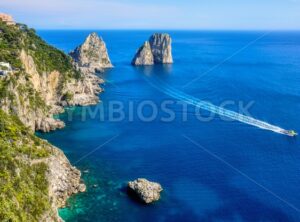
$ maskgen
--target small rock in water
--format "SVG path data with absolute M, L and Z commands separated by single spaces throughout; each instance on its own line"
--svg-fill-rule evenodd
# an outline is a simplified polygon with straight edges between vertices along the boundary
M 160 198 L 160 192 L 163 190 L 160 184 L 159 183 L 151 182 L 146 179 L 142 178 L 139 178 L 139 179 L 132 181 L 131 180 L 128 184 L 128 188 L 130 192 L 132 192 L 140 198 L 144 203 L 149 204 L 153 202 L 158 201 Z
M 86 185 L 84 184 L 80 184 L 78 188 L 78 191 L 81 192 L 85 192 L 86 190 Z

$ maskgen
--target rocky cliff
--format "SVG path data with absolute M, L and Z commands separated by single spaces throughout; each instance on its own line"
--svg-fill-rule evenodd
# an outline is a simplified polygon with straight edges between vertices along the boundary
M 16 114 L 24 124 L 30 127 L 33 131 L 38 130 L 46 132 L 64 127 L 64 123 L 53 118 L 53 114 L 62 112 L 64 106 L 75 105 L 89 105 L 99 103 L 98 94 L 102 91 L 99 85 L 103 81 L 92 72 L 82 73 L 76 67 L 73 63 L 71 58 L 60 51 L 50 46 L 37 36 L 33 30 L 23 25 L 17 26 L 8 26 L 1 22 L 0 30 L 1 28 L 0 37 L 3 41 L 1 43 L 0 61 L 7 62 L 12 65 L 14 71 L 8 75 L 1 77 L 0 82 L 0 88 L 2 92 L 0 96 L 0 107 L 8 113 Z
M 81 192 L 85 192 L 86 187 L 81 181 L 81 172 L 77 169 L 71 165 L 67 158 L 65 157 L 64 153 L 55 147 L 49 145 L 49 149 L 52 155 L 48 158 L 35 161 L 36 162 L 42 161 L 47 164 L 48 170 L 46 176 L 49 183 L 48 190 L 52 210 L 47 212 L 42 216 L 42 220 L 46 220 L 51 221 L 54 215 L 54 219 L 59 221 L 62 220 L 58 217 L 57 210 L 59 208 L 65 207 L 67 199 L 72 195 Z M 51 212 L 56 212 L 55 215 Z M 49 214 L 50 211 L 52 214 Z
M 83 73 L 76 67 L 70 57 L 49 45 L 36 35 L 35 31 L 24 25 L 16 25 L 12 26 L 0 21 L 0 62 L 8 63 L 12 68 L 12 72 L 0 77 L 0 170 L 1 174 L 0 187 L 1 192 L 0 203 L 0 221 L 61 221 L 57 213 L 57 209 L 64 206 L 68 197 L 73 194 L 84 191 L 85 187 L 80 180 L 80 172 L 72 166 L 62 152 L 48 143 L 34 136 L 34 130 L 40 130 L 46 132 L 64 127 L 64 123 L 53 118 L 53 114 L 63 112 L 63 107 L 70 105 L 88 105 L 99 102 L 98 95 L 101 91 L 99 84 L 103 82 L 93 72 Z
M 85 191 L 85 185 L 81 183 L 79 171 L 71 165 L 63 153 L 58 149 L 47 142 L 38 138 L 31 133 L 16 116 L 7 114 L 0 109 L 0 127 L 1 131 L 0 135 L 1 159 L 0 170 L 1 174 L 0 187 L 1 192 L 0 203 L 0 221 L 61 221 L 57 213 L 57 209 L 64 206 L 68 197 L 73 194 Z
M 145 42 L 143 46 L 138 50 L 132 62 L 132 65 L 140 66 L 141 65 L 165 64 L 169 64 L 173 63 L 171 42 L 172 43 L 171 37 L 167 34 L 154 34 L 150 37 L 149 41 Z
M 75 50 L 70 53 L 71 57 L 73 58 L 77 66 L 81 71 L 85 73 L 89 73 L 92 72 L 92 73 L 104 71 L 102 70 L 106 68 L 111 68 L 113 67 L 110 60 L 107 50 L 106 45 L 102 38 L 97 35 L 98 34 L 94 32 L 89 35 L 86 39 L 84 43 L 76 48 Z

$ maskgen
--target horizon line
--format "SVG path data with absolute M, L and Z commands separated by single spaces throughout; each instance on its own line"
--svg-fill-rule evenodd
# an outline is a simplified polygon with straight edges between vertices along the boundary
M 160 29 L 153 28 L 141 29 L 127 28 L 129 29 L 123 28 L 114 28 L 110 29 L 106 28 L 34 28 L 35 30 L 42 31 L 93 31 L 91 30 L 98 31 L 225 31 L 232 32 L 236 31 L 253 32 L 266 32 L 264 31 L 273 32 L 300 32 L 300 29 L 220 29 L 171 29 L 164 29 L 158 28 Z

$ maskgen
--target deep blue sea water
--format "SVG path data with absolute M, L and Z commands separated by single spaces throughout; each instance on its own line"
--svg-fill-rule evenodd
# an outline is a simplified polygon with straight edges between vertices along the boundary
M 136 68 L 129 65 L 136 50 L 150 35 L 153 31 L 98 31 L 106 42 L 114 68 L 101 75 L 107 81 L 103 86 L 105 92 L 100 95 L 102 103 L 97 106 L 71 109 L 61 116 L 67 125 L 65 129 L 47 134 L 39 135 L 62 149 L 73 164 L 84 172 L 82 177 L 87 185 L 87 192 L 71 197 L 67 208 L 60 210 L 60 215 L 67 221 L 236 221 L 300 221 L 300 148 L 299 138 L 291 138 L 234 121 L 225 121 L 216 115 L 211 121 L 199 121 L 192 105 L 185 111 L 180 104 L 171 104 L 167 105 L 176 113 L 176 119 L 168 123 L 160 118 L 169 116 L 160 109 L 154 121 L 143 121 L 137 114 L 139 104 L 146 100 L 160 106 L 164 100 L 177 101 L 152 86 L 151 82 L 157 79 L 164 83 L 193 96 L 220 105 L 227 101 L 235 103 L 226 105 L 227 109 L 238 110 L 238 103 L 252 103 L 249 113 L 254 117 L 287 129 L 300 130 L 300 32 L 271 32 L 264 36 L 264 32 L 220 32 L 172 31 L 174 64 L 165 66 L 159 65 L 146 68 Z M 128 197 L 124 189 L 126 182 L 139 177 L 144 177 L 161 183 L 164 189 L 161 201 L 149 206 L 141 205 Z M 90 31 L 39 31 L 40 35 L 49 43 L 68 53 L 84 40 Z M 110 106 L 112 101 L 121 102 L 124 106 L 125 118 L 121 121 L 109 121 Z M 142 111 L 145 116 L 153 114 L 149 105 Z M 201 117 L 208 117 L 210 113 L 202 112 Z M 84 115 L 88 110 L 92 115 Z M 181 119 L 186 115 L 187 121 Z M 196 82 L 192 80 L 200 76 Z

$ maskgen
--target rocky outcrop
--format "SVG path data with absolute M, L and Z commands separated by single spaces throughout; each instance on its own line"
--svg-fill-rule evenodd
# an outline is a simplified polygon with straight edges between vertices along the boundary
M 49 158 L 43 159 L 31 160 L 30 162 L 31 166 L 42 163 L 44 163 L 48 166 L 47 175 L 46 175 L 48 183 L 49 200 L 51 207 L 42 217 L 39 221 L 47 221 L 51 222 L 56 221 L 62 222 L 62 221 L 58 214 L 58 209 L 66 206 L 67 199 L 72 195 L 86 191 L 86 186 L 81 180 L 81 175 L 80 171 L 76 168 L 72 166 L 62 151 L 55 147 L 49 144 L 45 141 L 51 154 Z
M 1 133 L 1 148 L 4 143 L 1 155 L 6 153 L 10 157 L 6 159 L 20 161 L 19 164 L 12 164 L 8 161 L 2 167 L 5 171 L 9 172 L 8 168 L 15 167 L 18 175 L 22 167 L 26 170 L 24 175 L 34 176 L 36 172 L 39 177 L 35 182 L 42 183 L 41 187 L 26 182 L 24 186 L 37 188 L 36 192 L 45 192 L 41 196 L 45 205 L 45 212 L 31 212 L 36 220 L 40 214 L 44 214 L 39 221 L 61 221 L 57 213 L 57 209 L 65 206 L 68 197 L 79 192 L 83 192 L 87 189 L 81 181 L 81 172 L 72 166 L 62 151 L 46 142 L 39 139 L 33 135 L 33 131 L 38 130 L 46 132 L 64 127 L 64 123 L 53 118 L 53 114 L 55 114 L 63 112 L 63 107 L 69 105 L 89 105 L 99 102 L 98 95 L 102 90 L 99 85 L 103 81 L 93 73 L 89 72 L 84 74 L 78 72 L 74 66 L 71 58 L 60 51 L 50 46 L 34 34 L 34 30 L 28 29 L 25 25 L 18 28 L 10 26 L 5 27 L 8 34 L 0 31 L 0 39 L 5 39 L 8 45 L 4 45 L 5 50 L 0 51 L 5 55 L 10 55 L 6 59 L 17 68 L 10 73 L 0 78 L 0 108 L 4 111 L 0 119 L 5 120 L 11 118 L 10 122 L 2 121 L 1 126 L 6 133 L 9 129 L 11 134 Z M 15 192 L 7 191 L 10 197 L 14 198 L 14 195 L 19 195 L 21 188 Z M 14 153 L 6 150 L 17 145 L 17 149 L 13 149 Z M 16 201 L 16 209 L 18 209 L 20 204 L 15 197 Z M 28 202 L 34 206 L 33 200 Z M 6 142 L 2 139 L 5 135 Z M 29 205 L 22 209 L 30 208 Z M 5 54 L 11 50 L 11 54 Z M 37 200 L 36 205 L 41 204 Z M 17 156 L 14 152 L 19 152 Z M 24 191 L 28 194 L 28 189 Z M 51 207 L 47 207 L 50 202 Z M 29 209 L 27 214 L 33 209 Z M 13 217 L 15 221 L 17 217 Z M 12 178 L 15 178 L 14 173 Z M 28 130 L 30 127 L 32 131 Z
M 143 46 L 139 49 L 134 58 L 132 62 L 132 65 L 138 66 L 143 65 L 164 64 L 169 64 L 173 63 L 171 42 L 172 43 L 171 37 L 167 34 L 154 34 L 150 37 L 149 41 L 145 42 Z
M 87 73 L 91 73 L 100 72 L 104 69 L 113 67 L 109 58 L 107 50 L 106 45 L 102 38 L 97 35 L 98 34 L 94 32 L 88 36 L 83 44 L 79 46 L 73 51 L 70 54 L 71 56 L 74 60 L 77 66 L 82 72 Z
M 41 73 L 37 71 L 37 67 L 32 57 L 25 50 L 21 50 L 20 56 L 20 60 L 24 68 L 26 74 L 22 75 L 18 75 L 12 73 L 4 77 L 3 81 L 7 82 L 6 90 L 8 95 L 10 95 L 0 99 L 0 105 L 2 109 L 8 113 L 12 111 L 16 115 L 18 116 L 23 123 L 34 131 L 36 130 L 44 132 L 48 132 L 54 130 L 63 128 L 66 125 L 61 121 L 53 118 L 53 114 L 57 114 L 63 112 L 63 106 L 80 106 L 93 105 L 99 103 L 99 97 L 98 95 L 102 90 L 99 85 L 104 81 L 92 73 L 83 74 L 80 79 L 70 78 L 62 84 L 62 74 L 56 70 L 49 73 L 45 72 Z
M 93 73 L 86 73 L 85 75 L 84 73 L 84 78 L 80 80 L 76 80 L 74 79 L 65 84 L 63 91 L 59 100 L 60 105 L 65 106 L 83 106 L 94 105 L 98 103 L 99 103 L 99 97 L 98 95 L 103 91 L 100 87 L 99 85 L 105 82 Z
M 140 200 L 147 204 L 157 201 L 160 199 L 160 192 L 163 190 L 160 184 L 153 182 L 148 181 L 147 179 L 139 178 L 139 179 L 132 181 L 128 183 L 128 188 L 130 192 L 132 192 L 140 198 Z
M 26 72 L 30 75 L 30 79 L 35 89 L 40 92 L 42 96 L 45 100 L 46 104 L 52 106 L 58 104 L 65 106 L 79 105 L 82 106 L 88 105 L 95 104 L 99 102 L 98 95 L 102 90 L 99 85 L 104 81 L 98 77 L 93 73 L 87 73 L 79 79 L 70 79 L 64 83 L 58 94 L 58 88 L 60 83 L 61 75 L 58 71 L 54 71 L 50 73 L 43 73 L 41 74 L 37 72 L 36 66 L 32 57 L 26 54 L 23 49 L 20 57 Z M 66 99 L 66 94 L 68 96 Z
M 49 167 L 48 171 L 49 191 L 49 196 L 52 197 L 52 203 L 54 208 L 60 208 L 65 207 L 67 199 L 73 194 L 81 192 L 85 192 L 86 187 L 81 181 L 81 175 L 80 171 L 73 167 L 65 156 L 62 151 L 54 147 L 52 149 L 53 155 L 45 161 Z
M 53 130 L 61 129 L 65 127 L 65 123 L 59 120 L 55 119 L 51 117 L 46 117 L 44 118 L 40 118 L 42 119 L 37 118 L 35 122 L 35 129 L 38 129 L 39 131 L 46 132 L 55 131 Z
M 22 123 L 28 127 L 33 131 L 38 130 L 45 132 L 58 129 L 63 128 L 65 124 L 61 121 L 53 118 L 50 108 L 50 103 L 47 104 L 47 99 L 43 98 L 39 92 L 34 90 L 34 87 L 31 81 L 28 80 L 30 76 L 26 76 L 21 75 L 17 76 L 14 74 L 9 74 L 2 80 L 6 82 L 5 96 L 0 99 L 0 103 L 1 109 L 8 113 L 12 113 L 18 116 Z
M 154 64 L 154 60 L 150 45 L 148 41 L 146 41 L 143 46 L 142 45 L 136 54 L 132 62 L 132 65 L 138 66 L 145 65 L 152 65 Z
M 170 34 L 155 34 L 151 36 L 149 41 L 150 43 L 154 59 L 154 62 L 158 64 L 169 64 L 173 63 L 172 52 L 171 44 L 172 42 L 171 37 L 168 35 Z

